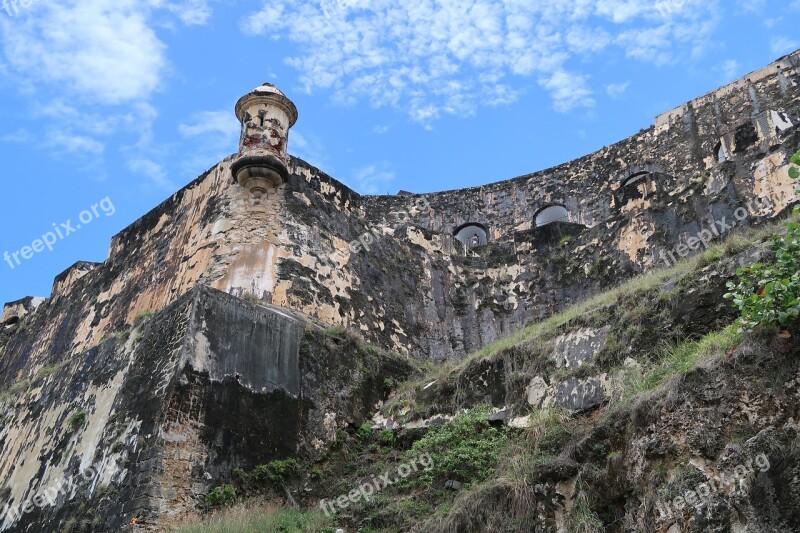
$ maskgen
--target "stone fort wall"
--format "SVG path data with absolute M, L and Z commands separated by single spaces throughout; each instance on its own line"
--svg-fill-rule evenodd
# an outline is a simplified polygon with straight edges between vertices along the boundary
M 736 210 L 749 205 L 748 215 L 739 227 L 779 216 L 797 199 L 787 173 L 788 157 L 800 147 L 796 126 L 800 121 L 798 78 L 800 53 L 794 53 L 744 78 L 657 117 L 654 125 L 627 139 L 569 163 L 521 177 L 477 187 L 422 195 L 362 196 L 302 160 L 291 158 L 289 180 L 255 204 L 247 191 L 236 183 L 230 169 L 235 157 L 224 160 L 115 237 L 104 264 L 80 262 L 56 279 L 53 294 L 35 312 L 47 314 L 46 326 L 30 343 L 7 342 L 0 363 L 3 379 L 13 381 L 64 354 L 83 352 L 115 331 L 126 328 L 139 313 L 162 309 L 200 283 L 237 295 L 253 294 L 266 303 L 298 310 L 327 324 L 341 324 L 361 331 L 367 340 L 426 359 L 439 360 L 468 353 L 520 326 L 644 270 L 662 265 L 661 250 L 673 250 L 722 218 L 733 220 Z M 467 254 L 452 233 L 470 223 L 485 230 L 489 243 Z M 536 228 L 537 213 L 550 205 L 564 206 L 567 219 Z M 25 313 L 18 304 L 14 309 L 4 321 Z M 361 237 L 363 246 L 350 245 Z

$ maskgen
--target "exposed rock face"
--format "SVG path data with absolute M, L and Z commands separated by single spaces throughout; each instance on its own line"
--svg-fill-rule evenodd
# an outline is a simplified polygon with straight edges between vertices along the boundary
M 530 408 L 563 408 L 580 420 L 581 432 L 548 451 L 552 456 L 524 463 L 523 480 L 503 475 L 447 507 L 454 510 L 408 530 L 458 532 L 515 531 L 574 532 L 567 517 L 581 496 L 588 499 L 608 532 L 649 531 L 663 533 L 719 531 L 788 532 L 800 529 L 800 494 L 797 489 L 798 460 L 796 412 L 800 404 L 800 330 L 796 327 L 782 335 L 755 335 L 682 374 L 676 374 L 663 386 L 627 402 L 617 395 L 625 390 L 624 376 L 629 368 L 646 364 L 657 347 L 675 338 L 698 338 L 733 321 L 735 313 L 722 297 L 725 283 L 740 265 L 759 260 L 765 251 L 761 246 L 720 260 L 666 284 L 641 289 L 494 355 L 474 362 L 457 372 L 413 392 L 414 409 L 396 416 L 390 401 L 383 412 L 395 428 L 418 428 L 417 412 L 429 422 L 486 402 L 499 409 L 488 420 L 523 430 L 531 424 Z M 595 345 L 585 363 L 570 370 L 584 372 L 584 377 L 563 377 L 563 348 L 593 330 L 596 323 L 606 323 L 604 344 Z M 600 410 L 582 415 L 586 409 L 603 406 Z
M 299 159 L 286 159 L 286 139 L 294 118 L 291 108 L 257 118 L 258 106 L 241 110 L 244 151 L 219 163 L 113 239 L 108 260 L 101 264 L 79 263 L 58 277 L 48 301 L 27 300 L 6 305 L 0 330 L 0 386 L 17 391 L 0 434 L 0 482 L 9 487 L 12 504 L 22 503 L 53 482 L 93 468 L 97 474 L 75 500 L 64 497 L 17 520 L 6 514 L 3 529 L 29 524 L 46 529 L 63 521 L 81 498 L 99 501 L 97 519 L 109 529 L 137 516 L 149 522 L 190 509 L 211 483 L 233 467 L 292 454 L 313 454 L 323 449 L 339 426 L 369 417 L 381 396 L 383 376 L 408 372 L 404 364 L 388 357 L 351 359 L 358 348 L 347 343 L 331 358 L 323 347 L 327 337 L 309 335 L 311 318 L 359 330 L 370 342 L 425 360 L 458 357 L 611 284 L 690 252 L 734 229 L 781 215 L 797 199 L 787 172 L 789 156 L 800 148 L 799 53 L 795 53 L 743 79 L 658 117 L 655 125 L 628 139 L 573 162 L 527 176 L 475 188 L 422 195 L 363 197 Z M 570 377 L 539 395 L 530 382 L 517 384 L 519 398 L 559 401 L 579 410 L 601 402 L 603 381 Z M 285 181 L 275 188 L 239 186 L 234 175 L 271 180 L 241 163 L 245 148 L 288 165 Z M 566 370 L 594 358 L 602 343 L 598 331 L 588 344 L 564 339 L 561 360 Z M 489 388 L 469 393 L 502 401 L 508 393 L 499 362 L 475 370 Z M 469 222 L 485 227 L 489 243 L 467 253 L 452 233 Z M 536 227 L 536 214 L 555 203 L 566 208 L 568 219 Z M 133 325 L 144 312 L 157 312 L 145 328 Z M 85 420 L 70 425 L 64 421 L 84 410 Z M 242 301 L 243 296 L 276 307 L 264 307 Z

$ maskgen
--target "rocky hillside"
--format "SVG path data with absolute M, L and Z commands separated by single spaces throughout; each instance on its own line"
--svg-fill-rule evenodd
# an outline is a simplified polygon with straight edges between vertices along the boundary
M 747 334 L 737 332 L 737 311 L 722 297 L 739 267 L 770 258 L 770 247 L 760 242 L 779 225 L 737 236 L 695 258 L 650 274 L 596 296 L 444 369 L 433 367 L 400 384 L 369 421 L 340 430 L 336 442 L 320 460 L 293 465 L 290 472 L 266 482 L 258 471 L 232 473 L 221 486 L 232 498 L 208 503 L 211 508 L 234 505 L 200 525 L 183 525 L 180 531 L 221 531 L 232 524 L 269 524 L 276 531 L 420 532 L 439 531 L 587 531 L 637 532 L 724 531 L 787 532 L 800 530 L 800 451 L 796 421 L 800 402 L 800 326 Z M 243 500 L 273 506 L 260 514 L 238 510 L 234 502 Z

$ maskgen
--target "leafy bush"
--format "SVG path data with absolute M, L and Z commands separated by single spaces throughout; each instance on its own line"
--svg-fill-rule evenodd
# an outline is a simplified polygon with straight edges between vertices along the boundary
M 741 331 L 749 331 L 759 326 L 787 326 L 798 319 L 800 315 L 800 223 L 793 221 L 786 224 L 786 234 L 773 236 L 772 248 L 775 258 L 771 263 L 758 263 L 737 270 L 737 280 L 726 283 L 729 291 L 726 295 L 741 312 L 739 323 Z M 800 175 L 800 170 L 792 166 L 789 173 L 791 178 L 796 180 Z M 790 159 L 794 165 L 800 165 L 800 151 Z M 800 206 L 795 206 L 794 215 L 800 214 Z
M 457 416 L 440 427 L 431 428 L 423 438 L 416 442 L 406 454 L 408 461 L 412 461 L 426 453 L 430 455 L 434 467 L 427 472 L 422 471 L 417 482 L 430 484 L 434 482 L 452 479 L 463 482 L 480 482 L 491 476 L 499 460 L 501 450 L 506 446 L 509 440 L 507 432 L 504 428 L 498 429 L 490 426 L 487 419 L 488 408 L 478 408 Z
M 359 440 L 364 441 L 369 441 L 373 439 L 374 433 L 371 426 L 368 422 L 364 422 L 358 429 L 356 432 L 356 436 Z
M 87 413 L 82 409 L 69 416 L 67 420 L 67 424 L 74 430 L 76 430 L 84 425 L 86 421 L 87 417 Z
M 205 497 L 205 503 L 209 508 L 224 507 L 230 506 L 234 504 L 237 496 L 235 488 L 230 485 L 223 485 L 225 486 L 215 488 L 208 492 Z
M 382 446 L 389 447 L 395 447 L 397 440 L 395 435 L 393 431 L 388 429 L 384 429 L 379 432 L 378 437 L 378 441 Z
M 264 465 L 260 465 L 255 468 L 252 474 L 252 478 L 256 481 L 262 483 L 269 483 L 274 489 L 278 490 L 282 488 L 290 477 L 299 473 L 300 469 L 299 463 L 294 459 L 290 458 L 285 460 L 276 460 Z

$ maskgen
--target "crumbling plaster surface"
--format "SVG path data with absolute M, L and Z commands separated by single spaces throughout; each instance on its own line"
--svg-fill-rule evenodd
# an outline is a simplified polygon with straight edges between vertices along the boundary
M 238 295 L 251 294 L 266 302 L 298 310 L 325 322 L 360 329 L 369 340 L 434 361 L 473 351 L 503 334 L 606 285 L 658 265 L 660 251 L 684 242 L 716 217 L 729 216 L 758 196 L 770 202 L 745 223 L 749 224 L 778 215 L 797 199 L 787 173 L 788 158 L 800 145 L 796 131 L 785 125 L 800 123 L 797 82 L 798 55 L 793 55 L 740 82 L 682 106 L 637 135 L 570 163 L 519 178 L 468 189 L 414 196 L 362 197 L 300 159 L 291 159 L 289 182 L 273 190 L 257 204 L 231 177 L 229 157 L 114 238 L 108 259 L 103 265 L 78 265 L 60 277 L 50 300 L 40 310 L 50 318 L 30 349 L 8 347 L 2 363 L 13 377 L 28 361 L 87 349 L 143 312 L 161 309 L 199 283 Z M 783 127 L 709 167 L 709 158 L 731 124 L 744 123 L 769 109 L 780 113 Z M 531 228 L 534 212 L 549 204 L 565 205 L 571 223 L 586 228 L 580 235 L 542 238 L 544 228 Z M 469 221 L 488 227 L 491 242 L 475 257 L 465 258 L 451 231 Z M 625 177 L 641 172 L 651 173 L 647 179 L 623 187 Z M 349 244 L 365 235 L 372 239 L 355 252 Z
M 374 405 L 376 385 L 363 376 L 362 402 L 357 408 L 333 389 L 327 391 L 332 403 L 312 408 L 292 396 L 293 386 L 282 387 L 283 397 L 253 375 L 239 383 L 233 369 L 213 365 L 222 350 L 214 350 L 209 331 L 224 332 L 226 322 L 212 318 L 196 323 L 199 292 L 229 311 L 245 304 L 238 297 L 278 306 L 290 321 L 298 312 L 327 324 L 340 324 L 359 331 L 372 343 L 422 359 L 458 358 L 532 321 L 659 264 L 659 251 L 672 249 L 720 217 L 728 217 L 760 196 L 768 200 L 742 222 L 742 227 L 779 216 L 797 201 L 787 174 L 788 158 L 800 148 L 800 132 L 787 124 L 800 124 L 798 73 L 800 55 L 794 54 L 750 77 L 678 108 L 635 136 L 570 163 L 522 177 L 468 189 L 421 195 L 361 196 L 300 159 L 291 159 L 288 181 L 257 201 L 233 180 L 228 157 L 112 239 L 108 260 L 101 264 L 78 263 L 56 278 L 49 300 L 23 300 L 6 306 L 0 328 L 0 387 L 30 382 L 26 395 L 17 396 L 0 433 L 0 476 L 12 482 L 11 494 L 15 501 L 28 497 L 50 480 L 100 464 L 97 483 L 126 484 L 134 471 L 142 475 L 162 467 L 165 477 L 140 483 L 117 513 L 177 513 L 193 504 L 207 485 L 186 461 L 186 453 L 218 474 L 237 462 L 209 444 L 217 437 L 201 432 L 224 424 L 219 412 L 201 403 L 228 394 L 269 414 L 292 412 L 298 427 L 272 443 L 281 449 L 322 450 L 333 426 L 363 419 Z M 296 377 L 314 390 L 345 386 L 353 366 L 341 360 L 335 371 L 318 364 L 295 367 L 288 358 L 281 379 Z M 470 221 L 488 227 L 489 244 L 466 255 L 451 235 L 454 229 Z M 134 348 L 122 339 L 146 312 L 160 312 L 144 336 L 148 348 Z M 552 203 L 566 207 L 570 220 L 533 228 L 534 213 Z M 86 409 L 87 426 L 64 432 L 65 419 L 78 408 Z M 591 404 L 605 383 L 587 383 L 588 401 L 576 398 L 575 409 Z M 329 351 L 319 339 L 311 343 L 320 362 Z M 721 141 L 731 152 L 721 163 L 714 154 Z M 526 400 L 541 401 L 542 391 L 532 383 Z M 644 171 L 647 178 L 626 186 L 627 178 Z M 58 520 L 58 512 L 31 520 Z M 245 315 L 258 322 L 259 313 L 251 308 Z M 249 449 L 248 460 L 265 459 Z

